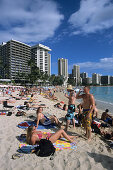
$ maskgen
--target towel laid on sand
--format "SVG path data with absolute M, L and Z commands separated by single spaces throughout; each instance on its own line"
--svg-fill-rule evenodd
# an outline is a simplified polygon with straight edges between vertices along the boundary
M 19 128 L 25 129 L 32 125 L 36 126 L 36 122 L 34 121 L 24 121 L 26 122 L 22 122 L 16 126 L 20 127 Z M 55 124 L 48 125 L 44 125 L 40 124 L 38 125 L 38 129 L 46 129 L 55 128 Z
M 60 151 L 66 149 L 68 149 L 72 150 L 72 149 L 76 150 L 77 149 L 77 145 L 74 141 L 74 143 L 69 143 L 68 140 L 64 139 L 66 138 L 60 138 L 62 139 L 58 140 L 54 143 L 53 144 L 56 149 L 56 151 Z M 17 151 L 21 153 L 31 153 L 36 150 L 34 149 L 39 145 L 28 145 L 26 142 L 26 136 L 19 136 L 18 139 L 21 143 L 19 145 L 19 149 Z M 42 132 L 45 134 L 49 133 L 51 132 Z
M 69 149 L 72 150 L 72 149 L 76 150 L 77 148 L 77 147 L 76 143 L 70 143 L 67 141 L 62 140 L 58 140 L 54 143 L 53 144 L 56 149 L 56 151 L 60 151 L 65 149 Z M 18 152 L 31 153 L 35 150 L 35 147 L 39 145 L 29 145 L 25 143 L 20 143 L 19 146 Z
M 8 111 L 0 111 L 0 115 L 8 115 Z

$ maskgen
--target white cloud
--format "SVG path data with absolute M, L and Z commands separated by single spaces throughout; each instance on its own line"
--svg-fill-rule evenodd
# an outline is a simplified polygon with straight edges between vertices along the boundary
M 75 65 L 79 65 L 81 67 L 79 68 L 85 71 L 87 71 L 91 73 L 92 73 L 97 70 L 100 70 L 106 72 L 111 72 L 112 71 L 113 73 L 113 57 L 109 58 L 103 58 L 98 61 L 100 62 L 89 62 L 91 61 L 79 63 L 75 63 Z M 70 71 L 73 67 L 73 65 L 70 65 L 69 67 Z
M 1 0 L 0 7 L 0 41 L 6 41 L 10 39 L 14 39 L 25 42 L 37 42 L 45 40 L 53 36 L 56 30 L 59 26 L 64 17 L 60 12 L 59 12 L 57 3 L 51 0 L 18 0 L 20 1 L 12 0 Z
M 80 7 L 80 9 L 71 15 L 69 19 L 69 23 L 72 25 L 75 30 L 75 31 L 72 33 L 76 35 L 79 34 L 83 34 L 94 33 L 98 31 L 99 31 L 113 27 L 113 3 L 111 3 L 111 0 L 81 0 Z

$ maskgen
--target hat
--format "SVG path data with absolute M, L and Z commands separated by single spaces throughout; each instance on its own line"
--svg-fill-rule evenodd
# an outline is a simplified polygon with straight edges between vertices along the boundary
M 67 90 L 73 90 L 72 85 L 67 85 Z

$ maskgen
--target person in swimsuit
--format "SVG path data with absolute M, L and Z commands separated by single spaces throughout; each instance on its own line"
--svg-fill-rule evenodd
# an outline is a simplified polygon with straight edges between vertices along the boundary
M 66 121 L 67 119 L 66 124 L 66 130 L 65 128 L 66 132 L 71 121 L 72 119 L 74 129 L 75 127 L 75 120 L 74 116 L 75 110 L 75 106 L 76 94 L 74 90 L 72 88 L 70 84 L 70 88 L 67 88 L 67 91 L 71 93 L 69 95 L 65 94 L 65 98 L 66 97 L 69 99 L 68 104 L 68 108 L 66 116 Z
M 50 133 L 44 134 L 43 132 L 39 131 L 37 131 L 35 126 L 29 126 L 27 130 L 27 137 L 26 139 L 28 144 L 33 145 L 37 144 L 41 139 L 45 139 L 49 140 L 53 143 L 55 143 L 58 139 L 63 138 L 65 138 L 71 143 L 75 141 L 73 140 L 75 137 L 76 136 L 71 136 L 67 135 L 67 133 L 62 129 L 61 129 L 54 133 Z
M 86 136 L 88 139 L 89 142 L 91 139 L 91 129 L 92 117 L 92 113 L 95 107 L 95 101 L 93 95 L 89 93 L 90 89 L 90 88 L 89 86 L 85 86 L 84 89 L 84 94 L 80 94 L 81 92 L 81 88 L 79 91 L 77 95 L 76 94 L 76 99 L 83 99 L 82 107 L 83 107 L 82 122 L 82 124 L 86 131 Z
M 52 116 L 49 117 L 51 118 L 48 118 L 42 113 L 43 109 L 42 107 L 39 107 L 36 112 L 37 116 L 37 120 L 36 118 L 37 124 L 36 122 L 37 126 L 38 129 L 38 126 L 39 122 L 43 125 L 49 125 L 53 123 L 54 123 L 59 127 L 61 127 L 62 123 L 60 123 L 56 116 L 52 115 Z
M 113 117 L 108 114 L 109 110 L 107 109 L 106 108 L 105 112 L 102 113 L 101 120 L 102 120 L 107 123 L 113 126 Z

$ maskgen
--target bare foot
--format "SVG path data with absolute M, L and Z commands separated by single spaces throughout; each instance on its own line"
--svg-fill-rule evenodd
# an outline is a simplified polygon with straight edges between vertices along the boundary
M 91 138 L 89 138 L 88 141 L 89 144 L 91 142 Z

